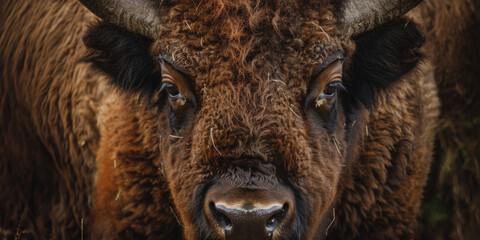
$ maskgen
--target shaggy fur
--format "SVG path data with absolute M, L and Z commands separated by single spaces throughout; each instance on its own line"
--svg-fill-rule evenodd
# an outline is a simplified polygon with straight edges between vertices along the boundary
M 460 1 L 460 2 L 444 0 L 435 1 L 433 0 L 427 0 L 423 5 L 410 14 L 416 18 L 423 18 L 423 28 L 429 38 L 429 42 L 426 46 L 426 50 L 431 58 L 436 60 L 435 73 L 439 90 L 439 95 L 446 104 L 442 104 L 442 111 L 448 120 L 455 119 L 471 119 L 479 117 L 480 101 L 480 89 L 477 87 L 480 74 L 480 67 L 479 69 L 480 57 L 479 50 L 480 32 L 476 30 L 480 27 L 480 16 L 478 12 L 480 5 L 478 1 L 472 0 Z
M 157 39 L 151 41 L 108 24 L 101 23 L 76 2 L 39 3 L 35 2 L 0 2 L 0 20 L 5 23 L 0 31 L 1 109 L 0 155 L 5 156 L 0 163 L 0 203 L 0 234 L 10 237 L 69 239 L 193 239 L 217 237 L 205 223 L 203 213 L 199 209 L 210 186 L 219 182 L 240 186 L 254 185 L 258 187 L 286 185 L 294 192 L 296 207 L 293 227 L 285 232 L 284 238 L 319 239 L 399 239 L 412 238 L 421 197 L 432 155 L 433 131 L 438 113 L 438 102 L 432 67 L 419 50 L 425 40 L 416 25 L 408 19 L 400 19 L 352 40 L 338 32 L 333 12 L 337 2 L 323 1 L 238 1 L 216 0 L 207 2 L 165 3 L 164 26 Z M 341 51 L 346 59 L 343 81 L 346 89 L 338 98 L 333 117 L 321 122 L 317 108 L 304 106 L 313 69 L 324 62 L 327 57 Z M 171 119 L 176 114 L 168 105 L 167 96 L 159 91 L 160 72 L 155 56 L 166 57 L 189 72 L 197 103 L 183 123 L 172 128 Z
M 428 40 L 426 47 L 428 55 L 435 63 L 435 75 L 439 90 L 439 96 L 442 103 L 441 121 L 439 125 L 435 160 L 427 187 L 425 203 L 421 226 L 422 230 L 419 238 L 426 239 L 474 239 L 478 237 L 480 221 L 480 195 L 476 194 L 480 186 L 480 143 L 478 136 L 480 136 L 480 90 L 478 83 L 480 76 L 480 24 L 480 2 L 473 0 L 458 1 L 438 0 L 426 0 L 424 4 L 410 14 L 417 19 L 423 18 L 425 32 Z
M 0 121 L 0 180 L 1 184 L 0 201 L 0 228 L 21 239 L 24 233 L 35 238 L 52 238 L 56 239 L 79 238 L 82 224 L 86 229 L 90 222 L 90 211 L 92 204 L 93 185 L 96 166 L 95 157 L 98 146 L 99 134 L 97 126 L 97 113 L 106 89 L 101 77 L 92 73 L 85 64 L 79 64 L 79 57 L 86 51 L 80 37 L 94 17 L 76 2 L 51 2 L 27 1 L 23 2 L 11 1 L 1 1 L 0 6 L 0 110 L 1 114 Z

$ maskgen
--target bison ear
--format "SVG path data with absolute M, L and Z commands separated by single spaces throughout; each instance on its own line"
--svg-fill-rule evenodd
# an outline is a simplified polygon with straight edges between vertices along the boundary
M 83 37 L 84 42 L 89 51 L 83 60 L 92 63 L 93 67 L 109 75 L 112 83 L 117 86 L 126 91 L 138 91 L 151 96 L 156 87 L 157 80 L 161 76 L 154 58 L 149 54 L 149 49 L 151 41 L 139 35 L 132 33 L 113 25 L 104 23 L 101 23 L 90 28 Z
M 355 102 L 359 102 L 367 107 L 371 106 L 375 100 L 376 92 L 381 89 L 387 87 L 394 82 L 413 69 L 423 58 L 420 48 L 423 44 L 425 40 L 424 36 L 415 23 L 405 19 L 398 19 L 370 32 L 357 36 L 354 40 L 357 46 L 349 67 L 345 70 L 344 79 L 344 84 L 348 91 L 349 98 Z

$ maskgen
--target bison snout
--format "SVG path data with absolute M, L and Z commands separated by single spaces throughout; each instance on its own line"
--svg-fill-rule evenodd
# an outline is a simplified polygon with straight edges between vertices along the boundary
M 232 207 L 228 207 L 222 204 L 216 204 L 212 202 L 210 204 L 210 213 L 213 217 L 215 221 L 224 231 L 228 239 L 252 239 L 252 237 L 259 239 L 268 239 L 272 237 L 273 233 L 288 211 L 288 204 L 284 204 L 284 206 L 278 205 L 269 206 L 266 209 L 257 207 L 250 205 L 238 208 Z
M 273 191 L 255 189 L 255 190 L 242 188 L 225 191 L 221 188 L 216 189 L 214 188 L 207 193 L 204 209 L 204 213 L 207 220 L 208 224 L 212 231 L 217 233 L 225 239 L 233 240 L 238 239 L 274 239 L 277 235 L 282 236 L 281 231 L 288 229 L 291 227 L 294 216 L 294 205 L 293 194 L 287 188 L 277 189 Z

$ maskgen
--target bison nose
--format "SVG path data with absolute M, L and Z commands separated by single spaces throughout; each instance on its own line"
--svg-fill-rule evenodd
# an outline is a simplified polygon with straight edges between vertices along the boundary
M 291 228 L 294 216 L 294 206 L 293 195 L 291 191 L 284 189 L 277 191 L 238 189 L 224 191 L 222 190 L 218 191 L 214 190 L 208 192 L 205 200 L 204 213 L 210 228 L 225 239 L 231 240 L 254 239 L 273 239 L 276 235 L 281 236 L 283 231 Z
M 211 202 L 209 207 L 212 215 L 216 222 L 224 231 L 227 239 L 268 239 L 272 238 L 274 232 L 284 218 L 289 208 L 287 202 L 283 205 L 278 205 L 264 206 L 261 208 L 255 207 L 257 206 L 248 205 L 238 208 L 234 206 L 227 206 L 224 204 Z

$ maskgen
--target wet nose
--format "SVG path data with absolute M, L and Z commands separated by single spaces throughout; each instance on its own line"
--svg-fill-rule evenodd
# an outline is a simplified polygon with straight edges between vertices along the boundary
M 260 207 L 252 205 L 246 205 L 241 207 L 229 206 L 226 204 L 210 202 L 209 210 L 214 220 L 224 232 L 226 239 L 271 239 L 276 229 L 285 217 L 289 209 L 288 202 L 283 205 L 273 205 Z
M 272 191 L 262 190 L 239 189 L 227 190 L 221 188 L 208 191 L 205 201 L 204 212 L 208 224 L 212 231 L 217 232 L 222 238 L 230 240 L 256 239 L 260 240 L 267 239 L 272 239 L 277 235 L 282 235 L 282 230 L 289 229 L 292 224 L 294 216 L 294 202 L 292 192 L 286 188 L 276 189 Z

